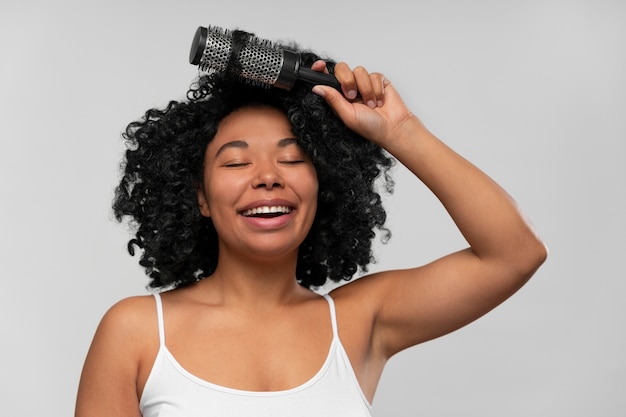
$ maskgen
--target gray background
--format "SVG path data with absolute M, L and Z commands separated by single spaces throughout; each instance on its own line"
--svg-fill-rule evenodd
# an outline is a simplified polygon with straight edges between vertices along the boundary
M 128 234 L 111 219 L 109 209 L 123 145 L 119 135 L 127 123 L 141 116 L 146 109 L 183 96 L 196 71 L 186 60 L 194 30 L 201 25 L 241 28 L 273 40 L 293 40 L 335 58 L 385 73 L 402 93 L 408 104 L 434 133 L 501 183 L 515 198 L 549 244 L 551 256 L 533 280 L 508 302 L 459 332 L 408 350 L 390 360 L 373 405 L 378 416 L 626 416 L 626 284 L 624 279 L 626 154 L 626 2 L 603 0 L 575 1 L 273 1 L 57 1 L 2 0 L 0 7 L 0 186 L 1 193 L 0 246 L 3 290 L 0 296 L 0 414 L 9 416 L 71 416 L 82 363 L 98 321 L 109 306 L 123 297 L 145 293 L 146 277 L 125 250 Z M 387 199 L 394 236 L 388 245 L 376 245 L 376 270 L 418 265 L 465 245 L 438 202 L 399 166 L 396 193 Z

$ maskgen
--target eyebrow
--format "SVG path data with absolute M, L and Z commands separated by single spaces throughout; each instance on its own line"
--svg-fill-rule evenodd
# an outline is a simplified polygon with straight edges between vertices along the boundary
M 219 155 L 224 151 L 229 148 L 248 148 L 248 145 L 249 146 L 247 142 L 240 140 L 236 140 L 238 141 L 234 141 L 228 142 L 222 145 L 218 150 L 215 155 L 216 158 Z
M 286 147 L 293 144 L 297 144 L 297 139 L 295 138 L 284 138 L 279 141 L 277 146 L 283 148 L 281 147 Z
M 237 140 L 229 142 L 222 145 L 218 150 L 215 155 L 216 158 L 220 154 L 227 149 L 232 148 L 237 148 L 244 149 L 249 147 L 248 143 L 243 140 Z M 279 140 L 276 147 L 283 148 L 293 144 L 297 144 L 297 138 L 285 138 Z

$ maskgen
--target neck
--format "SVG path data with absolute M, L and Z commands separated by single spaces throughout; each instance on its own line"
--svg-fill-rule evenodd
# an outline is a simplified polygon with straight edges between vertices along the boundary
M 297 260 L 297 251 L 288 255 L 271 259 L 252 259 L 246 256 L 238 256 L 227 251 L 221 251 L 216 270 L 212 275 L 204 280 L 206 286 L 211 288 L 211 293 L 220 298 L 222 303 L 229 304 L 236 304 L 259 308 L 263 306 L 270 307 L 282 304 L 286 304 L 310 291 L 297 284 L 295 275 Z

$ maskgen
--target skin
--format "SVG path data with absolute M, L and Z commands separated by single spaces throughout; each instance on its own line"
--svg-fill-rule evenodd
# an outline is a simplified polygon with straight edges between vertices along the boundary
M 295 283 L 296 252 L 313 220 L 318 181 L 312 165 L 293 143 L 280 142 L 292 136 L 286 118 L 276 110 L 265 108 L 245 108 L 226 117 L 206 152 L 204 182 L 198 191 L 198 204 L 203 215 L 212 217 L 219 235 L 220 256 L 216 273 L 198 283 L 163 294 L 167 347 L 185 369 L 198 377 L 228 387 L 254 391 L 286 390 L 304 383 L 318 371 L 327 356 L 332 336 L 327 301 Z M 405 105 L 391 83 L 381 74 L 339 63 L 334 69 L 343 91 L 317 85 L 313 91 L 323 97 L 348 127 L 387 150 L 420 179 L 439 199 L 469 244 L 468 248 L 414 268 L 381 272 L 364 277 L 333 290 L 340 336 L 365 396 L 372 402 L 385 362 L 399 351 L 454 331 L 490 311 L 522 287 L 547 257 L 547 249 L 508 194 L 490 178 L 435 137 Z M 159 346 L 154 301 L 150 295 L 121 300 L 105 314 L 95 334 L 81 378 L 75 416 L 140 416 L 138 403 Z M 287 216 L 265 220 L 245 218 L 241 210 L 266 201 L 279 201 L 293 208 Z M 325 71 L 324 61 L 313 64 L 316 71 Z

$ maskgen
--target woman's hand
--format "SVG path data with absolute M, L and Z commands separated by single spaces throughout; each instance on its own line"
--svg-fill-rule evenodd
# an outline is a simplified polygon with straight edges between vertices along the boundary
M 314 87 L 313 92 L 323 97 L 331 107 L 349 128 L 364 137 L 386 148 L 394 138 L 394 133 L 399 126 L 411 119 L 416 119 L 410 112 L 389 80 L 382 73 L 369 73 L 364 67 L 357 67 L 353 70 L 345 63 L 341 62 L 335 65 L 334 74 L 342 86 L 342 93 L 331 87 L 320 85 Z M 326 62 L 319 60 L 312 65 L 313 70 L 327 73 Z

